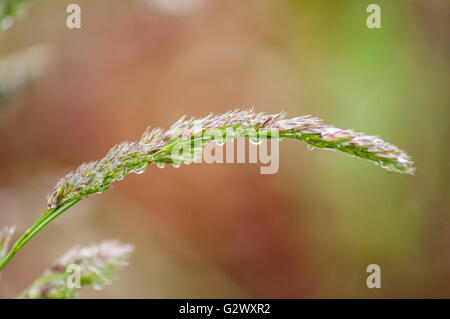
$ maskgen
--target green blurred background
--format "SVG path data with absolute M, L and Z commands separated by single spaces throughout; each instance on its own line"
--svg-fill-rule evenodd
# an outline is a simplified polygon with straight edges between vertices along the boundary
M 448 122 L 449 118 L 449 1 L 400 1 L 158 0 L 78 0 L 82 14 L 82 29 L 72 30 L 65 27 L 67 0 L 35 0 L 8 30 L 0 31 L 0 62 L 33 45 L 46 46 L 40 59 L 27 58 L 30 64 L 43 63 L 37 77 L 2 95 L 0 102 L 0 226 L 16 225 L 20 234 L 45 210 L 45 198 L 61 175 L 76 168 L 81 162 L 99 159 L 119 140 L 136 140 L 148 125 L 166 128 L 183 114 L 199 116 L 252 105 L 257 111 L 272 112 L 286 111 L 292 116 L 309 114 L 323 118 L 326 123 L 378 135 L 406 150 L 417 164 L 416 176 L 392 175 L 367 162 L 336 153 L 309 150 L 295 140 L 280 143 L 280 171 L 274 175 L 259 175 L 259 164 L 197 164 L 180 168 L 150 169 L 144 174 L 127 178 L 102 195 L 91 196 L 53 222 L 32 241 L 6 267 L 0 280 L 0 297 L 14 297 L 69 248 L 114 237 L 137 246 L 129 266 L 118 273 L 118 280 L 101 291 L 83 290 L 81 298 L 304 297 L 308 298 L 383 297 L 391 298 L 450 297 L 450 235 Z M 366 288 L 366 266 L 373 263 L 382 266 L 381 289 Z M 381 7 L 381 29 L 368 29 L 366 7 L 373 2 Z M 26 71 L 13 74 L 20 79 L 29 75 Z M 0 80 L 12 86 L 12 76 Z

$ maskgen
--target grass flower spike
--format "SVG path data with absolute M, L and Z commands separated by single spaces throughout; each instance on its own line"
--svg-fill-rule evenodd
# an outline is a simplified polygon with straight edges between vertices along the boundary
M 284 113 L 269 115 L 248 110 L 234 110 L 221 115 L 210 115 L 199 119 L 183 117 L 165 132 L 160 129 L 148 129 L 137 142 L 123 142 L 113 147 L 102 160 L 83 164 L 75 171 L 68 174 L 59 180 L 47 199 L 47 208 L 44 213 L 15 244 L 11 250 L 0 262 L 0 271 L 14 255 L 14 254 L 48 223 L 82 199 L 94 193 L 100 193 L 110 188 L 113 183 L 121 180 L 131 173 L 142 174 L 152 162 L 161 167 L 168 163 L 177 166 L 194 162 L 195 156 L 201 152 L 203 146 L 214 140 L 221 145 L 227 140 L 243 137 L 258 142 L 263 139 L 289 138 L 299 140 L 307 144 L 309 148 L 318 148 L 338 151 L 370 161 L 391 172 L 413 174 L 415 169 L 410 157 L 403 151 L 376 136 L 368 135 L 323 124 L 320 119 L 309 116 L 290 118 Z
M 171 151 L 177 144 L 193 142 L 198 139 L 202 146 L 215 138 L 204 133 L 209 130 L 220 130 L 223 134 L 223 138 L 229 139 L 229 127 L 234 130 L 233 138 L 240 136 L 251 137 L 251 132 L 256 132 L 258 138 L 265 131 L 272 132 L 266 136 L 270 139 L 276 132 L 280 138 L 291 138 L 300 140 L 315 148 L 330 149 L 341 151 L 357 157 L 369 160 L 390 171 L 410 174 L 414 172 L 413 164 L 407 154 L 391 144 L 385 142 L 378 137 L 341 129 L 329 125 L 325 125 L 317 118 L 306 116 L 287 119 L 285 113 L 266 115 L 262 113 L 257 113 L 251 111 L 235 111 L 216 116 L 210 115 L 204 118 L 186 120 L 182 118 L 178 121 L 165 133 L 161 129 L 147 130 L 138 142 L 124 142 L 113 147 L 104 158 L 99 161 L 81 165 L 75 172 L 71 172 L 60 180 L 53 191 L 49 196 L 47 202 L 49 208 L 54 208 L 73 200 L 85 197 L 92 193 L 99 193 L 109 188 L 112 183 L 122 179 L 129 173 L 142 173 L 150 163 L 189 163 L 193 161 L 193 154 L 200 150 L 194 149 L 188 154 L 184 154 L 179 158 L 172 158 Z M 195 134 L 195 125 L 199 128 Z

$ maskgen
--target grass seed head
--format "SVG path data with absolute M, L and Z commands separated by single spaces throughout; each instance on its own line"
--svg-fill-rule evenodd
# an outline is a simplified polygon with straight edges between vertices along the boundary
M 247 110 L 235 110 L 219 115 L 210 114 L 200 119 L 182 117 L 165 132 L 159 128 L 146 130 L 139 141 L 133 142 L 124 141 L 113 147 L 102 160 L 81 165 L 76 171 L 68 174 L 60 179 L 52 192 L 47 199 L 47 204 L 50 209 L 61 206 L 73 200 L 80 199 L 94 193 L 100 193 L 110 188 L 112 183 L 121 180 L 131 173 L 139 174 L 145 171 L 150 163 L 157 163 L 160 168 L 167 163 L 178 165 L 192 162 L 201 148 L 196 148 L 175 158 L 171 150 L 183 143 L 200 142 L 200 145 L 205 145 L 214 139 L 207 132 L 213 130 L 219 130 L 225 139 L 235 138 L 239 136 L 251 137 L 250 132 L 257 132 L 258 136 L 263 133 L 271 132 L 274 134 L 265 134 L 270 138 L 291 138 L 300 140 L 308 144 L 308 148 L 317 148 L 340 151 L 372 162 L 391 172 L 413 174 L 415 170 L 414 164 L 405 152 L 375 136 L 323 124 L 320 119 L 307 115 L 288 119 L 285 112 L 270 115 L 262 113 L 257 113 L 252 109 Z M 231 137 L 226 135 L 230 128 L 234 131 Z

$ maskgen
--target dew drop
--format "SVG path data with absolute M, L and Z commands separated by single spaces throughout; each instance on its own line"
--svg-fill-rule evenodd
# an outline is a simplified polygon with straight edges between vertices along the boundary
M 215 141 L 217 145 L 221 146 L 225 144 L 225 140 L 221 139 L 216 139 Z
M 312 150 L 314 150 L 314 147 L 310 145 L 309 146 L 308 144 L 307 149 L 311 151 Z
M 156 164 L 158 168 L 162 168 L 161 169 L 165 167 L 165 163 L 158 162 L 157 164 Z
M 174 163 L 171 165 L 175 168 L 179 168 L 181 165 L 181 163 Z
M 233 140 L 235 137 L 235 133 L 231 131 L 231 132 L 226 133 L 225 138 L 225 140 Z
M 251 144 L 256 145 L 258 145 L 262 143 L 262 140 L 261 140 L 257 138 L 250 138 L 249 140 Z
M 145 171 L 147 167 L 147 163 L 143 163 L 142 165 L 136 168 L 133 172 L 136 174 L 141 174 Z
M 120 171 L 117 176 L 117 180 L 119 181 L 124 179 L 127 174 L 126 171 Z

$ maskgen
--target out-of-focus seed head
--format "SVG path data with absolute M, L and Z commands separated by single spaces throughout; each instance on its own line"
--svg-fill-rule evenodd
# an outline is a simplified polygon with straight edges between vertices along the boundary
M 116 240 L 109 240 L 83 247 L 74 247 L 57 260 L 51 267 L 22 294 L 21 297 L 34 299 L 39 298 L 43 298 L 62 299 L 75 297 L 78 289 L 67 286 L 67 280 L 72 273 L 67 271 L 69 266 L 76 266 L 79 272 L 79 282 L 80 286 L 90 286 L 96 289 L 100 289 L 105 285 L 110 284 L 114 277 L 116 269 L 126 265 L 127 260 L 134 249 L 133 245 L 123 244 Z
M 9 247 L 10 242 L 13 235 L 15 231 L 15 227 L 13 226 L 9 226 L 11 227 L 5 227 L 1 230 L 0 231 L 0 260 L 7 254 Z

